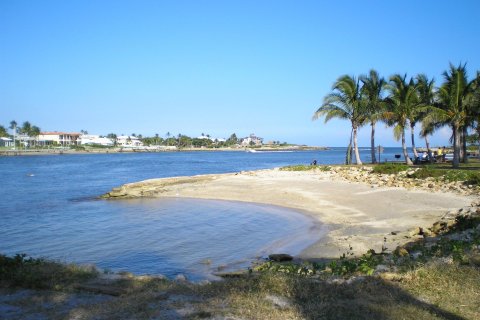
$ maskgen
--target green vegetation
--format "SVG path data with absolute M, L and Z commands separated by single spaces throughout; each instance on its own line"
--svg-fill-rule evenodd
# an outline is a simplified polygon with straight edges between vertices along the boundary
M 480 185 L 480 171 L 476 170 L 465 170 L 457 169 L 453 170 L 449 169 L 439 168 L 433 165 L 429 165 L 421 168 L 411 175 L 411 178 L 422 179 L 433 177 L 447 182 L 460 181 L 464 181 L 465 184 L 470 185 Z
M 0 282 L 1 286 L 19 286 L 27 288 L 42 289 L 61 289 L 78 282 L 92 278 L 97 275 L 96 269 L 92 267 L 83 267 L 72 264 L 65 265 L 61 263 L 50 261 L 43 259 L 36 259 L 28 257 L 24 254 L 17 254 L 15 257 L 9 257 L 4 255 L 0 255 Z
M 326 123 L 333 118 L 349 120 L 351 124 L 351 133 L 347 151 L 346 164 L 351 164 L 352 153 L 351 149 L 352 141 L 357 164 L 362 164 L 358 153 L 357 132 L 361 127 L 370 124 L 372 131 L 371 135 L 372 163 L 376 162 L 374 151 L 375 147 L 374 143 L 375 125 L 378 121 L 382 121 L 393 128 L 396 140 L 401 140 L 406 165 L 413 165 L 407 152 L 405 130 L 410 127 L 411 144 L 414 158 L 419 157 L 415 145 L 415 126 L 421 123 L 422 127 L 419 134 L 426 139 L 427 149 L 431 149 L 427 137 L 440 128 L 447 126 L 452 128 L 453 151 L 454 155 L 452 163 L 453 168 L 458 168 L 460 163 L 468 163 L 467 144 L 479 144 L 480 130 L 480 71 L 469 81 L 465 64 L 460 64 L 456 67 L 450 64 L 449 69 L 443 73 L 443 82 L 437 89 L 433 80 L 422 74 L 409 78 L 405 75 L 396 74 L 390 77 L 387 83 L 375 70 L 371 70 L 369 75 L 361 75 L 358 81 L 355 76 L 345 75 L 339 77 L 335 82 L 330 93 L 325 96 L 322 104 L 313 115 L 313 120 L 324 117 Z M 476 132 L 469 135 L 471 128 Z
M 280 170 L 285 171 L 307 171 L 317 169 L 321 171 L 330 171 L 332 167 L 328 166 L 324 166 L 310 165 L 291 165 L 289 166 L 288 166 L 280 168 Z
M 400 172 L 408 170 L 409 168 L 408 166 L 404 164 L 390 163 L 386 163 L 384 164 L 379 164 L 373 167 L 373 171 L 374 173 L 383 174 L 396 174 Z

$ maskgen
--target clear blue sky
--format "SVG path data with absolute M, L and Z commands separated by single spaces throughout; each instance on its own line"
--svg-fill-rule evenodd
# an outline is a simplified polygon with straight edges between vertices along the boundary
M 349 123 L 342 121 L 311 121 L 312 115 L 331 88 L 332 83 L 342 74 L 360 75 L 375 67 L 385 78 L 396 72 L 412 75 L 424 73 L 440 82 L 442 72 L 452 63 L 466 62 L 471 77 L 480 67 L 480 1 L 353 1 L 180 1 L 119 1 L 96 1 L 0 0 L 0 124 L 6 126 L 13 119 L 20 123 L 27 120 L 47 131 L 79 131 L 83 129 L 96 134 L 118 133 L 152 135 L 170 133 L 197 136 L 203 133 L 218 137 L 227 137 L 235 131 L 239 137 L 254 133 L 266 139 L 327 146 L 346 146 L 349 135 Z M 391 129 L 378 124 L 377 143 L 389 146 L 400 145 L 392 138 Z M 433 144 L 446 145 L 450 132 L 444 129 L 432 138 Z M 369 145 L 369 127 L 360 130 L 359 145 Z

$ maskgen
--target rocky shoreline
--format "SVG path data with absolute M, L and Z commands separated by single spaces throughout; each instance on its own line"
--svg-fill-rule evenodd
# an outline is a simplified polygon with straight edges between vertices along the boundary
M 465 184 L 463 181 L 450 181 L 440 180 L 433 177 L 428 177 L 424 179 L 414 178 L 414 174 L 422 168 L 411 168 L 397 174 L 387 174 L 375 173 L 372 166 L 351 167 L 336 166 L 332 166 L 329 171 L 321 171 L 323 175 L 326 175 L 333 179 L 339 179 L 344 181 L 369 184 L 373 188 L 382 187 L 405 188 L 411 190 L 423 190 L 431 192 L 452 192 L 461 195 L 472 196 L 480 196 L 480 185 Z

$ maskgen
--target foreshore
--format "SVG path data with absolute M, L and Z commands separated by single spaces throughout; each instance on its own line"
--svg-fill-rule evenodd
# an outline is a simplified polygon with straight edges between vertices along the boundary
M 373 174 L 368 176 L 369 167 L 351 168 L 338 166 L 328 171 L 318 169 L 307 171 L 286 171 L 274 169 L 233 173 L 158 179 L 153 179 L 127 184 L 113 190 L 101 197 L 111 199 L 147 197 L 180 197 L 240 201 L 274 205 L 295 209 L 312 217 L 322 224 L 326 232 L 318 241 L 301 252 L 296 258 L 311 260 L 337 258 L 344 253 L 362 254 L 371 248 L 378 252 L 384 249 L 391 250 L 412 240 L 412 230 L 416 228 L 425 229 L 449 213 L 468 208 L 478 199 L 478 187 L 464 191 L 460 188 L 449 188 L 442 190 L 433 186 L 431 182 L 411 186 L 404 184 L 400 187 L 389 182 L 389 175 L 379 176 L 372 181 Z

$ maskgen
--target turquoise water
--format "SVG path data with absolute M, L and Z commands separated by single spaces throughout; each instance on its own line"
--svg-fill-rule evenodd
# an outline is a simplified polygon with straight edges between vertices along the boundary
M 320 236 L 317 225 L 304 215 L 287 209 L 270 206 L 233 202 L 184 199 L 151 199 L 112 201 L 98 200 L 96 197 L 122 184 L 151 178 L 240 171 L 276 167 L 290 164 L 309 163 L 315 158 L 320 163 L 342 163 L 344 156 L 344 149 L 326 151 L 263 153 L 227 152 L 148 153 L 5 157 L 0 158 L 0 231 L 0 253 L 7 254 L 26 253 L 35 257 L 46 257 L 67 262 L 92 263 L 100 267 L 114 271 L 127 270 L 136 274 L 163 274 L 171 277 L 182 273 L 193 280 L 208 278 L 210 273 L 222 269 L 232 269 L 249 266 L 251 261 L 273 252 L 297 253 Z

